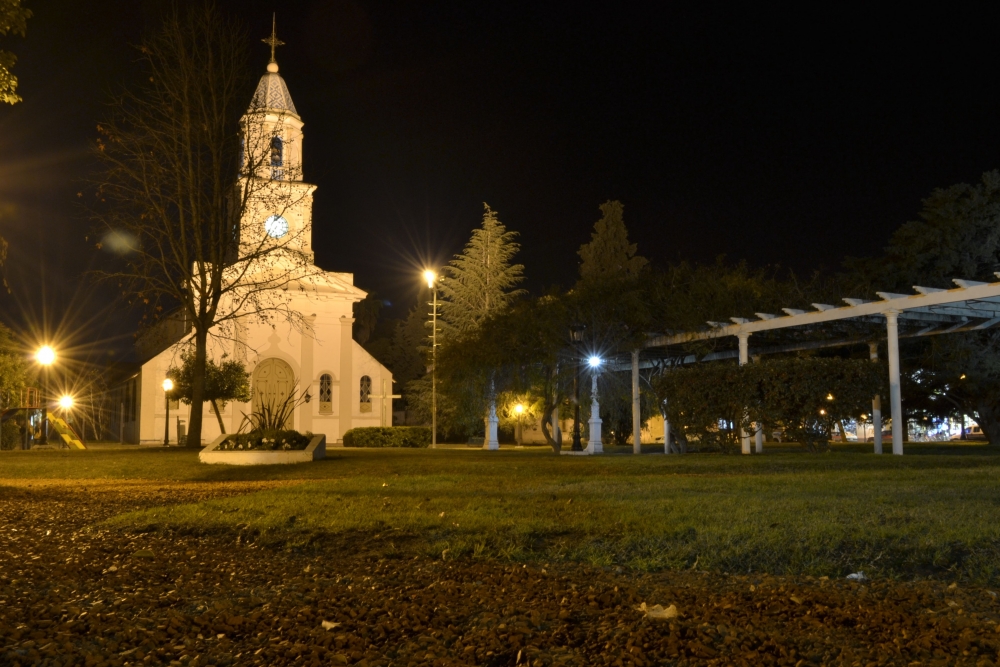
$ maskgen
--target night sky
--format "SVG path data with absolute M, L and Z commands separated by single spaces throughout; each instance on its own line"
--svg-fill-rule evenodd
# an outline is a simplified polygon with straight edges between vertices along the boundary
M 721 254 L 757 265 L 778 264 L 803 272 L 838 266 L 845 255 L 874 255 L 933 188 L 977 179 L 983 171 L 1000 167 L 1000 48 L 992 16 L 821 11 L 734 10 L 720 3 L 677 4 L 294 1 L 220 1 L 220 5 L 249 24 L 259 71 L 264 74 L 272 10 L 277 12 L 280 67 L 305 126 L 305 180 L 317 184 L 313 237 L 319 266 L 354 273 L 356 284 L 393 304 L 387 314 L 401 317 L 414 304 L 422 264 L 442 264 L 465 243 L 487 201 L 509 228 L 519 232 L 530 290 L 574 282 L 579 244 L 586 242 L 602 201 L 620 198 L 640 253 L 657 262 L 684 259 L 706 262 Z M 0 45 L 17 53 L 22 104 L 0 107 L 0 202 L 17 208 L 0 232 L 12 245 L 8 274 L 14 294 L 0 299 L 2 318 L 14 326 L 125 350 L 135 319 L 82 277 L 85 270 L 106 259 L 84 239 L 91 227 L 77 199 L 89 166 L 88 147 L 109 96 L 136 75 L 134 45 L 154 23 L 160 2 L 35 0 L 27 38 L 6 38 Z

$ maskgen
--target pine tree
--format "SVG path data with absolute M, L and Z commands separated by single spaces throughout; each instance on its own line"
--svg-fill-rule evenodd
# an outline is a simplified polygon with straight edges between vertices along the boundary
M 513 287 L 523 280 L 523 265 L 509 263 L 520 248 L 514 239 L 518 233 L 507 230 L 490 207 L 484 203 L 484 214 L 481 228 L 475 229 L 462 254 L 456 256 L 446 268 L 446 277 L 440 283 L 441 296 L 440 311 L 443 328 L 449 333 L 466 334 L 474 332 L 485 319 L 506 309 L 515 298 L 525 291 Z
M 442 332 L 446 337 L 467 335 L 475 332 L 487 318 L 502 312 L 524 291 L 514 287 L 523 280 L 523 265 L 510 263 L 520 246 L 514 241 L 517 233 L 508 231 L 491 208 L 485 202 L 482 227 L 474 231 L 462 254 L 456 255 L 446 270 L 445 279 L 440 282 L 442 301 L 440 305 Z M 496 399 L 497 387 L 492 373 L 486 387 L 485 449 L 498 449 Z
M 579 268 L 582 281 L 591 281 L 635 277 L 648 264 L 648 260 L 636 254 L 637 244 L 629 243 L 627 230 L 623 218 L 623 205 L 617 200 L 610 200 L 599 206 L 603 217 L 595 223 L 591 241 L 580 248 L 578 252 L 582 260 Z

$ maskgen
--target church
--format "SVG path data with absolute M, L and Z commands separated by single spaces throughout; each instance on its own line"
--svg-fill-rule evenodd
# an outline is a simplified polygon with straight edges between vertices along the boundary
M 183 437 L 193 409 L 203 409 L 202 444 L 210 442 L 224 431 L 234 433 L 259 402 L 279 400 L 293 392 L 302 399 L 287 426 L 299 431 L 326 435 L 328 447 L 342 441 L 345 432 L 357 426 L 392 426 L 392 374 L 353 339 L 353 305 L 367 295 L 354 285 L 352 273 L 324 271 L 314 265 L 312 247 L 312 200 L 317 186 L 302 182 L 302 123 L 274 57 L 275 37 L 271 35 L 272 57 L 243 119 L 245 135 L 267 136 L 267 160 L 257 174 L 266 187 L 247 205 L 240 221 L 240 239 L 260 239 L 282 244 L 278 261 L 292 256 L 300 264 L 288 268 L 308 276 L 309 289 L 283 290 L 282 305 L 296 317 L 238 317 L 225 335 L 209 337 L 209 356 L 217 361 L 225 357 L 242 361 L 251 375 L 252 403 L 228 403 L 221 412 L 221 425 L 210 403 L 195 407 L 167 401 L 163 386 L 168 369 L 179 365 L 191 331 L 182 321 L 169 320 L 137 342 L 142 368 L 112 393 L 112 429 L 125 443 L 178 443 L 178 435 Z M 285 192 L 285 206 L 271 208 L 267 193 Z

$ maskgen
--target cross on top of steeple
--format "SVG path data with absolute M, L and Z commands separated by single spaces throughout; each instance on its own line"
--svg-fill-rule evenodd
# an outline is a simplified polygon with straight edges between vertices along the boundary
M 285 45 L 285 43 L 276 37 L 276 12 L 272 17 L 272 32 L 269 37 L 262 39 L 263 43 L 268 44 L 271 48 L 271 63 L 276 63 L 275 54 L 275 50 L 277 46 Z

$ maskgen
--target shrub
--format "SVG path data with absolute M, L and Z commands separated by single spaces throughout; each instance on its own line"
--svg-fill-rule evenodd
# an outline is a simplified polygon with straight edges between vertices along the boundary
M 19 449 L 22 437 L 21 428 L 15 420 L 11 419 L 2 423 L 2 427 L 0 427 L 0 449 L 5 450 L 10 450 Z
M 431 429 L 424 427 L 396 426 L 398 427 L 361 427 L 352 429 L 344 434 L 344 447 L 380 448 L 385 447 L 425 448 L 431 444 Z
M 312 434 L 303 434 L 293 430 L 257 430 L 246 433 L 239 433 L 228 436 L 217 449 L 226 451 L 267 450 L 284 451 L 293 450 L 305 450 L 312 438 Z

